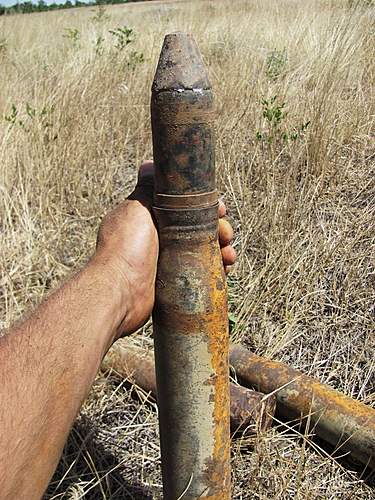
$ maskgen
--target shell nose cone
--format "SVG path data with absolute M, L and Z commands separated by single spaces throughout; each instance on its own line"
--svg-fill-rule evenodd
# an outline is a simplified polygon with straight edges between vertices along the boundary
M 206 90 L 211 89 L 207 71 L 202 59 L 199 49 L 192 35 L 178 32 L 166 35 L 164 41 L 152 87 L 152 91 L 156 93 L 171 90 L 184 90 L 201 89 Z

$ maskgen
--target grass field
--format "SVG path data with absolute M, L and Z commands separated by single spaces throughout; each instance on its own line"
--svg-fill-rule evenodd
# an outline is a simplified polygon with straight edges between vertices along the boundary
M 90 8 L 0 18 L 0 214 L 0 281 L 0 326 L 7 327 L 87 259 L 93 251 L 97 227 L 103 214 L 131 191 L 140 159 L 152 157 L 149 110 L 150 88 L 164 33 L 185 29 L 195 35 L 209 69 L 216 96 L 217 117 L 217 160 L 219 183 L 236 232 L 235 245 L 239 258 L 229 280 L 232 337 L 259 353 L 287 362 L 353 397 L 375 407 L 374 264 L 375 211 L 374 82 L 374 7 L 368 2 L 348 2 L 344 0 L 215 0 L 197 0 L 176 2 L 150 2 L 96 9 Z M 138 391 L 138 399 L 117 377 L 102 373 L 98 378 L 72 432 L 45 499 L 160 499 L 161 480 L 156 408 Z M 374 489 L 359 471 L 330 457 L 309 434 L 297 435 L 285 425 L 250 439 L 233 441 L 233 499 L 374 499 Z M 134 31 L 117 30 L 125 25 Z M 150 334 L 150 324 L 142 332 Z

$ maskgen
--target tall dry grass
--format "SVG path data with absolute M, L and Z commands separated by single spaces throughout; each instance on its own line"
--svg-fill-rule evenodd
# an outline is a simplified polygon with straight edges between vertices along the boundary
M 198 0 L 189 2 L 157 2 L 107 8 L 108 17 L 93 23 L 93 8 L 0 18 L 1 95 L 0 100 L 1 325 L 8 326 L 72 271 L 83 264 L 93 250 L 96 229 L 103 214 L 130 191 L 140 160 L 151 156 L 149 108 L 150 87 L 164 33 L 183 29 L 194 33 L 204 55 L 216 93 L 218 178 L 236 231 L 235 245 L 240 257 L 229 280 L 232 336 L 258 352 L 292 364 L 370 405 L 374 405 L 374 196 L 374 9 L 366 2 L 315 0 L 304 2 L 293 0 L 215 1 Z M 99 377 L 70 437 L 62 460 L 46 499 L 157 498 L 160 492 L 159 457 L 156 416 L 143 394 L 137 403 L 114 376 Z M 365 476 L 342 466 L 307 433 L 300 435 L 289 425 L 252 439 L 233 443 L 234 498 L 288 499 L 373 498 L 373 488 L 362 481 Z M 138 38 L 123 51 L 116 51 L 109 30 L 125 25 L 135 29 Z M 144 54 L 145 62 L 128 66 L 131 50 Z M 79 30 L 80 39 L 75 43 L 68 35 L 66 28 Z M 98 37 L 103 37 L 101 56 L 94 51 Z

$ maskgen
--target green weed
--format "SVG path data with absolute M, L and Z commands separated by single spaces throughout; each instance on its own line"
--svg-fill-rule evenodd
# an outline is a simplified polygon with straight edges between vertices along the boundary
M 110 20 L 111 16 L 107 14 L 107 12 L 104 6 L 105 5 L 99 4 L 97 8 L 98 9 L 93 10 L 94 15 L 90 18 L 90 22 L 94 24 L 101 25 Z
M 6 53 L 8 49 L 8 42 L 6 38 L 0 38 L 0 55 L 2 55 Z
M 55 108 L 44 106 L 39 110 L 27 102 L 25 105 L 25 108 L 23 112 L 13 103 L 9 113 L 4 115 L 4 119 L 12 128 L 16 126 L 22 128 L 25 132 L 29 132 L 33 123 L 36 124 L 44 129 L 48 129 L 53 125 L 50 119 Z
M 276 95 L 269 99 L 262 98 L 261 102 L 262 108 L 262 115 L 265 120 L 265 126 L 263 130 L 256 132 L 256 139 L 270 143 L 276 140 L 285 142 L 290 141 L 295 141 L 299 139 L 303 139 L 306 132 L 310 124 L 310 121 L 304 122 L 297 126 L 291 128 L 293 129 L 288 129 L 285 123 L 288 113 L 285 108 L 286 104 L 285 102 L 278 102 L 278 96 Z
M 284 48 L 283 50 L 279 50 L 275 49 L 271 51 L 267 57 L 266 64 L 266 74 L 269 79 L 274 81 L 281 75 L 284 70 L 288 60 L 286 49 Z
M 76 28 L 64 28 L 65 34 L 62 36 L 67 39 L 72 43 L 73 47 L 74 48 L 78 48 L 80 45 L 81 36 L 80 31 Z
M 103 36 L 99 35 L 95 40 L 94 45 L 94 49 L 95 53 L 97 56 L 101 56 L 104 52 L 104 46 L 105 40 Z
M 116 29 L 110 30 L 109 29 L 109 33 L 114 37 L 115 41 L 115 47 L 118 51 L 122 51 L 130 44 L 135 41 L 135 33 L 133 29 L 126 26 L 124 26 Z

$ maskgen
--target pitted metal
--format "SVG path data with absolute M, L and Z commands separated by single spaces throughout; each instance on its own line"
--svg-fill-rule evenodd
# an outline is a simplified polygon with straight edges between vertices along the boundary
M 153 85 L 151 108 L 155 173 L 154 198 L 154 212 L 159 234 L 159 256 L 153 317 L 161 447 L 164 500 L 175 500 L 184 494 L 183 499 L 204 498 L 226 500 L 230 499 L 230 422 L 228 345 L 229 341 L 226 285 L 218 239 L 218 201 L 215 181 L 213 107 L 211 87 L 198 48 L 190 35 L 178 33 L 166 36 Z
M 370 407 L 339 392 L 311 377 L 291 368 L 285 364 L 260 357 L 238 345 L 232 345 L 230 351 L 230 362 L 240 380 L 246 385 L 266 393 L 275 393 L 277 398 L 277 411 L 285 419 L 300 419 L 302 424 L 308 423 L 310 428 L 321 438 L 332 445 L 338 450 L 340 456 L 346 453 L 366 466 L 375 469 L 375 409 Z
M 118 374 L 136 386 L 151 394 L 153 398 L 157 399 L 156 379 L 154 357 L 153 350 L 136 344 L 133 339 L 125 338 L 116 342 L 108 352 L 102 363 L 102 368 L 106 370 L 113 370 Z M 231 429 L 232 433 L 241 433 L 241 436 L 250 436 L 256 434 L 259 430 L 263 431 L 267 429 L 271 426 L 273 416 L 275 411 L 276 399 L 274 395 L 267 397 L 264 394 L 230 383 L 230 415 Z
M 165 37 L 156 72 L 152 87 L 153 93 L 159 93 L 165 91 L 178 90 L 211 89 L 211 85 L 209 81 L 207 70 L 203 62 L 197 45 L 192 35 L 185 33 L 178 32 L 169 34 Z

